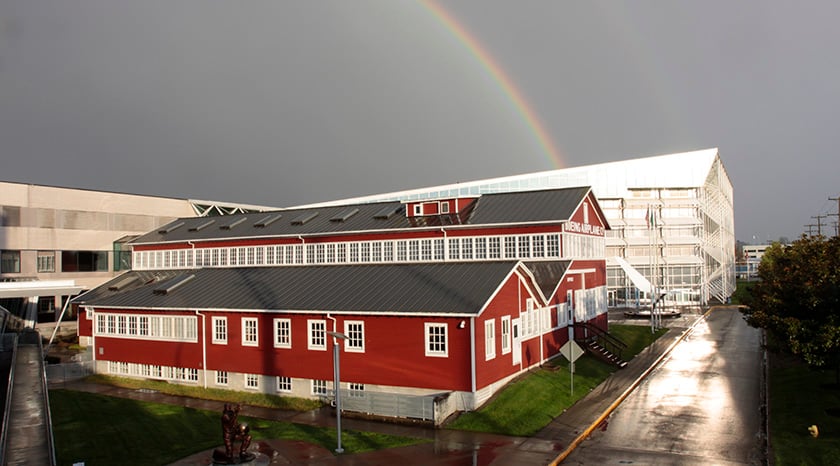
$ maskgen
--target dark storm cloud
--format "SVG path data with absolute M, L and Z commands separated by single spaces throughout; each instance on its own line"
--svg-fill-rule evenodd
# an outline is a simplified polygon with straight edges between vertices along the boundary
M 280 206 L 553 168 L 514 107 L 473 56 L 420 4 L 408 2 L 290 2 L 43 0 L 0 0 L 0 133 L 3 180 Z M 526 96 L 571 166 L 718 146 L 736 190 L 736 225 L 738 239 L 795 237 L 840 189 L 833 169 L 840 60 L 831 48 L 840 40 L 831 19 L 837 16 L 835 3 L 739 2 L 461 2 L 445 2 L 446 8 L 471 31 Z

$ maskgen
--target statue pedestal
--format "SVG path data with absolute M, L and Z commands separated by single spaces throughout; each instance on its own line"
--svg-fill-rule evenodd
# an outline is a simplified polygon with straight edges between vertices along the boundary
M 236 453 L 231 461 L 225 459 L 225 453 L 224 449 L 216 449 L 213 454 L 212 461 L 213 459 L 212 466 L 219 466 L 235 465 L 244 466 L 267 466 L 270 462 L 270 458 L 264 454 L 257 452 L 248 452 L 248 456 L 246 458 L 242 458 Z

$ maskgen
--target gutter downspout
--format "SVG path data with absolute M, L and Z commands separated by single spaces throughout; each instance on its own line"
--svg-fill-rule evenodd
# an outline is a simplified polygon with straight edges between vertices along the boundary
M 448 239 L 447 232 L 444 227 L 443 229 L 442 226 L 440 229 L 443 234 L 444 240 L 444 246 L 443 250 L 444 254 L 444 262 L 447 262 L 449 258 L 449 254 Z
M 194 311 L 197 316 L 201 316 L 202 320 L 202 360 L 203 378 L 204 388 L 207 389 L 208 388 L 207 379 L 207 371 L 208 373 L 207 364 L 206 341 L 206 316 L 198 311 Z
M 333 317 L 330 316 L 330 313 L 326 313 L 326 318 L 332 320 L 333 322 L 333 327 L 332 331 L 334 332 L 338 332 L 337 325 L 337 319 Z
M 301 242 L 301 254 L 302 264 L 308 264 L 308 258 L 306 254 L 305 239 L 300 235 L 298 235 L 298 238 Z
M 97 318 L 96 314 L 92 308 L 85 307 L 86 314 L 91 314 L 92 320 L 91 339 L 92 353 L 92 357 L 94 372 L 96 372 L 97 360 L 96 356 L 97 354 L 96 340 L 97 328 Z
M 191 241 L 187 241 L 187 242 L 192 248 L 192 265 L 189 267 L 194 268 L 195 268 L 196 261 L 195 252 L 195 244 Z
M 476 357 L 475 324 L 475 317 L 470 317 L 470 351 L 471 359 L 470 357 L 471 369 L 471 390 L 473 394 L 473 409 L 475 409 L 476 399 L 477 395 L 476 390 L 477 383 L 476 368 Z

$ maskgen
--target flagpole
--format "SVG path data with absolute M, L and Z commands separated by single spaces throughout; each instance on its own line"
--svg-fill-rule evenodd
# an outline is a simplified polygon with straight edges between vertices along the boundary
M 651 204 L 649 204 L 647 209 L 646 218 L 649 235 L 649 261 L 650 279 L 651 285 L 649 290 L 650 314 L 650 322 L 651 332 L 655 334 L 655 327 L 654 310 L 653 306 L 654 302 L 655 286 L 654 252 L 654 246 L 653 237 L 654 233 L 653 226 L 653 209 Z

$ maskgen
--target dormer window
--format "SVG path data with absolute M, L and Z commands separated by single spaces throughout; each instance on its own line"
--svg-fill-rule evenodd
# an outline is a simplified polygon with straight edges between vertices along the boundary
M 411 217 L 448 216 L 456 214 L 459 215 L 468 210 L 473 206 L 479 196 L 465 198 L 438 200 L 431 200 L 412 202 L 408 202 L 408 206 L 407 214 Z

